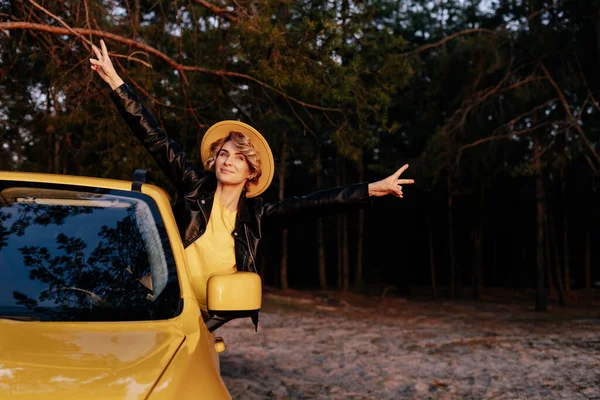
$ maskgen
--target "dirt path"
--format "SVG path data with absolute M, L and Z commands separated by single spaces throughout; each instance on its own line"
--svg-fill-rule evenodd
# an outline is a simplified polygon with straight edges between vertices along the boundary
M 258 334 L 248 320 L 233 321 L 216 331 L 225 339 L 227 350 L 221 357 L 222 376 L 234 399 L 555 399 L 600 399 L 600 310 L 580 310 L 550 309 L 549 313 L 535 313 L 526 305 L 500 305 L 488 303 L 456 303 L 387 299 L 383 302 L 357 299 L 345 301 L 325 296 L 266 294 Z

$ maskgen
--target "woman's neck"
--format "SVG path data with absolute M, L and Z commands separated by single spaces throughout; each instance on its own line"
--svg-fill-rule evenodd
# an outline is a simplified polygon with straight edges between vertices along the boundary
M 215 194 L 219 199 L 223 207 L 230 211 L 236 211 L 238 206 L 239 200 L 243 190 L 244 186 L 229 186 L 218 183 L 217 188 Z

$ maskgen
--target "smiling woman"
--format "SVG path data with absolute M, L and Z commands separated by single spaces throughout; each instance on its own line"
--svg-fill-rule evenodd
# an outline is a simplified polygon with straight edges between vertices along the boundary
M 362 208 L 370 205 L 370 196 L 392 195 L 403 198 L 402 185 L 414 183 L 413 179 L 399 179 L 409 165 L 404 165 L 393 175 L 374 183 L 365 182 L 321 191 L 302 197 L 292 197 L 277 202 L 265 204 L 260 196 L 269 186 L 274 174 L 274 159 L 267 141 L 255 128 L 238 121 L 221 121 L 210 127 L 203 136 L 200 150 L 205 170 L 199 170 L 190 162 L 177 144 L 169 138 L 146 108 L 117 74 L 110 59 L 106 44 L 101 40 L 101 49 L 92 46 L 96 57 L 90 59 L 91 67 L 112 89 L 111 98 L 129 127 L 177 188 L 180 201 L 174 206 L 177 222 L 191 266 L 196 288 L 204 287 L 212 275 L 230 274 L 240 271 L 257 272 L 255 260 L 258 244 L 264 235 L 275 229 L 284 228 L 292 223 Z M 205 292 L 197 289 L 196 293 L 201 309 L 206 312 Z M 257 315 L 253 319 L 257 325 Z

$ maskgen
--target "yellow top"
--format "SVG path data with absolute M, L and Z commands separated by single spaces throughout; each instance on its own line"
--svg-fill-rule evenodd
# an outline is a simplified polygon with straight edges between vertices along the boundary
M 192 276 L 196 292 L 196 296 L 201 309 L 206 310 L 206 288 L 209 277 L 213 275 L 217 275 L 230 274 L 236 272 L 234 243 L 232 235 L 235 225 L 237 211 L 229 211 L 222 204 L 216 193 L 205 233 L 198 239 L 186 248 L 186 251 L 192 272 Z

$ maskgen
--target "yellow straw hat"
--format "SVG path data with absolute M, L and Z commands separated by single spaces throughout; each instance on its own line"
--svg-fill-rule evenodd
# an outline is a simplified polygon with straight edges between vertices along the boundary
M 200 148 L 201 156 L 203 164 L 210 156 L 210 148 L 211 144 L 220 139 L 229 135 L 231 131 L 241 132 L 249 138 L 256 151 L 261 162 L 262 173 L 257 182 L 250 185 L 246 192 L 246 197 L 254 197 L 259 195 L 265 191 L 269 186 L 274 176 L 274 159 L 270 148 L 265 138 L 255 129 L 249 125 L 239 121 L 231 120 L 225 120 L 212 125 L 205 133 L 202 140 Z

